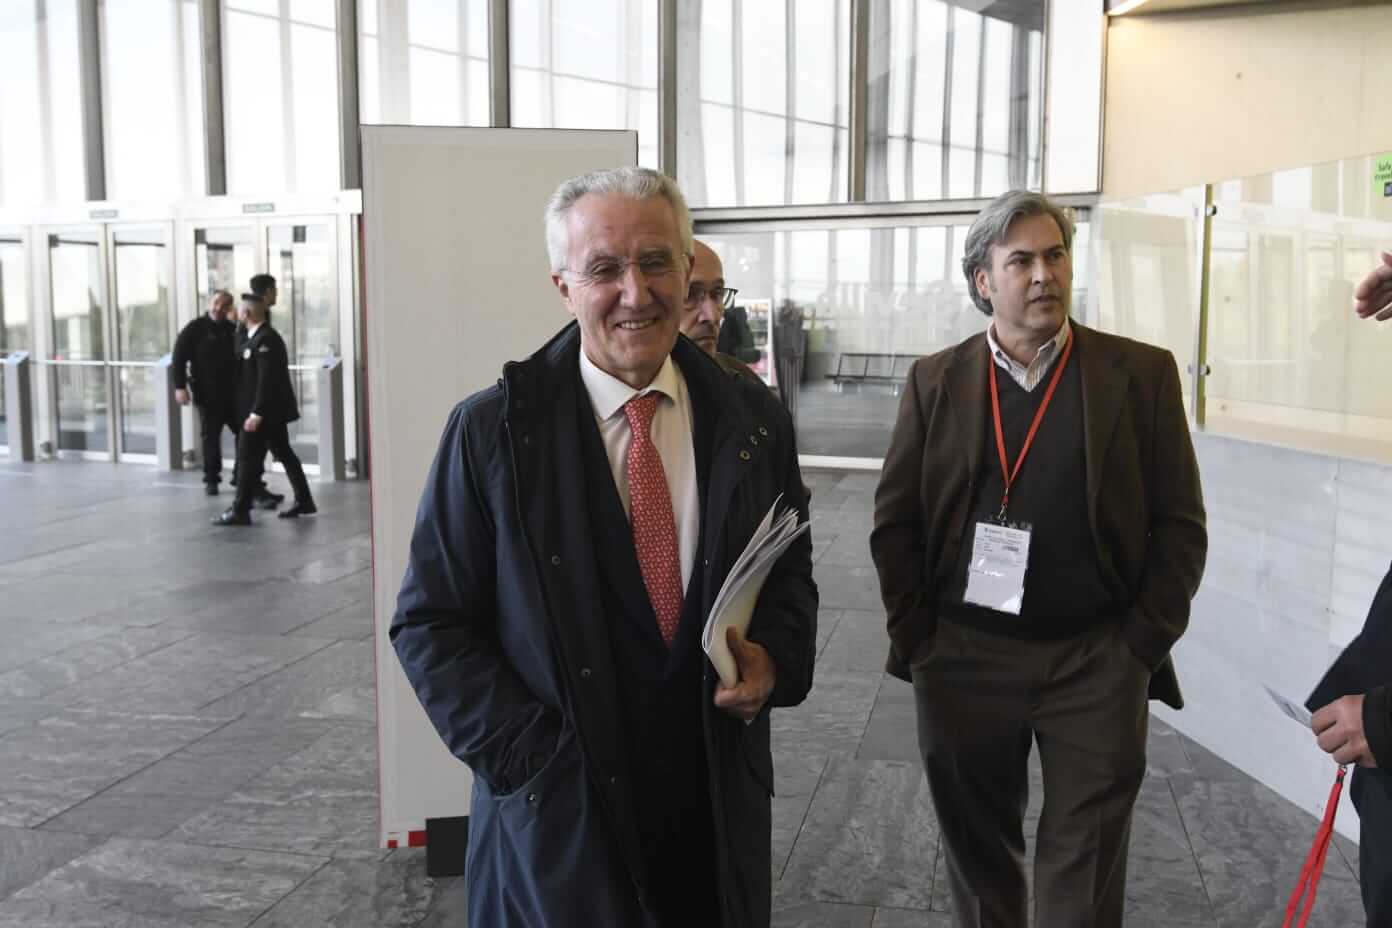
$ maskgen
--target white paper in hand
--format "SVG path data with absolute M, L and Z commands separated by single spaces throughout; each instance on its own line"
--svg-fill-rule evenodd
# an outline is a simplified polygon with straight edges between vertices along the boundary
M 746 634 L 762 587 L 777 561 L 795 539 L 810 528 L 810 523 L 799 524 L 796 510 L 786 508 L 778 514 L 781 495 L 773 504 L 753 534 L 745 549 L 736 560 L 715 599 L 702 635 L 702 644 L 725 687 L 733 687 L 740 681 L 737 666 L 726 641 L 726 628 L 736 627 L 742 635 Z
M 1308 729 L 1312 724 L 1312 715 L 1304 706 L 1287 698 L 1268 686 L 1264 685 L 1264 689 L 1285 715 Z

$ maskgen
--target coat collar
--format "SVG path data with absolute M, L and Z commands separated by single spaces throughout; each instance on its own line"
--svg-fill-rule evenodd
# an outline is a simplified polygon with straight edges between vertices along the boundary
M 1080 366 L 1083 402 L 1086 480 L 1089 515 L 1095 534 L 1097 493 L 1100 486 L 1102 466 L 1125 398 L 1129 375 L 1115 341 L 1074 321 L 1069 322 L 1075 341 L 1074 358 Z M 954 437 L 967 456 L 968 474 L 978 474 L 985 445 L 980 432 L 990 414 L 986 385 L 989 354 L 984 331 L 957 345 L 943 377 L 946 405 L 952 417 Z

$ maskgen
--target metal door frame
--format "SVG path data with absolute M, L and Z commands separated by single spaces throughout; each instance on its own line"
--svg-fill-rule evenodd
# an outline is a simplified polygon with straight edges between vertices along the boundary
M 158 453 L 128 452 L 123 448 L 124 423 L 127 412 L 119 386 L 121 369 L 136 367 L 158 369 L 156 361 L 118 360 L 113 356 L 119 354 L 119 315 L 117 299 L 116 237 L 121 231 L 138 230 L 156 230 L 162 235 L 166 278 L 168 283 L 165 325 L 170 353 L 179 331 L 175 317 L 177 310 L 175 271 L 175 228 L 172 220 L 157 221 L 119 220 L 104 224 L 107 260 L 105 289 L 110 309 L 107 331 L 112 356 L 105 359 L 109 368 L 108 387 L 112 394 L 114 442 L 112 460 L 118 463 L 124 461 L 147 463 L 157 463 Z

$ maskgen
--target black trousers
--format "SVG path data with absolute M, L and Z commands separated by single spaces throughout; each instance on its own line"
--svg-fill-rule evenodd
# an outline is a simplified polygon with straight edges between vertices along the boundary
M 216 487 L 220 483 L 223 464 L 221 446 L 221 434 L 224 427 L 228 428 L 235 436 L 239 434 L 241 423 L 236 416 L 230 400 L 222 403 L 199 404 L 198 408 L 204 479 L 205 484 Z
M 1369 926 L 1392 926 L 1392 772 L 1386 769 L 1356 767 L 1350 787 L 1350 797 L 1360 817 L 1360 836 L 1359 859 L 1361 891 Z
M 240 513 L 250 513 L 257 489 L 261 488 L 265 456 L 268 450 L 282 463 L 293 489 L 296 503 L 309 504 L 314 501 L 300 461 L 289 440 L 287 424 L 263 421 L 256 432 L 242 430 L 238 442 L 238 486 L 233 509 Z

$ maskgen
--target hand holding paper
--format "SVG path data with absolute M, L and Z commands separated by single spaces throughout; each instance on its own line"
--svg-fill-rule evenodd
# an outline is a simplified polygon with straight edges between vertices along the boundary
M 1363 723 L 1364 695 L 1346 695 L 1316 711 L 1312 716 L 1311 727 L 1316 734 L 1318 746 L 1340 764 L 1356 764 L 1367 767 L 1377 766 L 1369 747 Z
M 737 661 L 727 637 L 727 629 L 737 629 L 741 642 L 747 633 L 761 589 L 778 559 L 799 536 L 810 528 L 810 523 L 798 524 L 798 512 L 787 508 L 778 513 L 781 496 L 776 499 L 755 531 L 748 544 L 733 565 L 713 603 L 702 637 L 702 645 L 719 675 L 721 683 L 726 689 L 735 689 L 740 682 L 743 666 Z
M 726 627 L 726 644 L 737 665 L 738 682 L 733 688 L 721 683 L 717 688 L 714 699 L 715 705 L 727 713 L 748 722 L 755 718 L 773 691 L 776 681 L 776 667 L 765 649 L 757 643 L 746 641 L 738 628 Z

